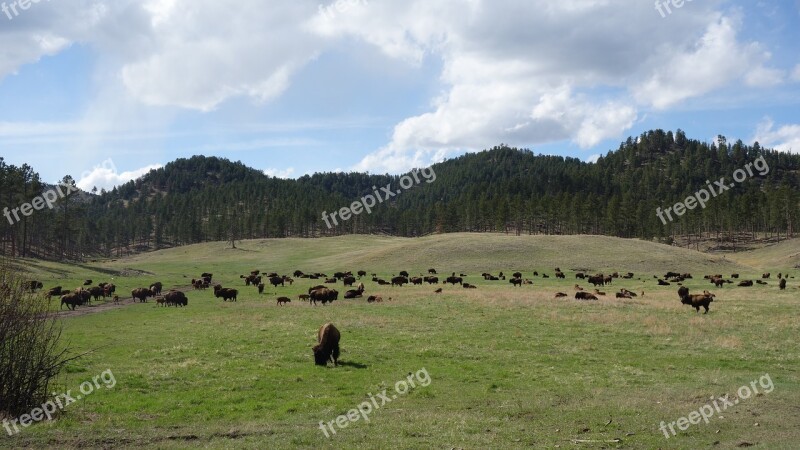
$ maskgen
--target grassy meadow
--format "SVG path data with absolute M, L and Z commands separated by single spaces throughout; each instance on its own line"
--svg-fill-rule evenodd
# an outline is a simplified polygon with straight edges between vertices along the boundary
M 80 384 L 109 369 L 117 382 L 112 389 L 101 388 L 65 409 L 55 421 L 36 424 L 13 436 L 0 435 L 0 448 L 407 448 L 411 449 L 606 448 L 797 448 L 800 410 L 800 321 L 797 313 L 800 279 L 790 279 L 788 291 L 778 291 L 776 273 L 800 274 L 790 263 L 798 240 L 740 255 L 715 256 L 641 241 L 589 236 L 556 237 L 455 234 L 415 239 L 357 236 L 327 239 L 243 241 L 231 250 L 224 242 L 190 246 L 110 261 L 73 265 L 27 260 L 16 262 L 29 278 L 51 286 L 78 287 L 84 279 L 114 282 L 121 296 L 157 281 L 183 289 L 202 272 L 214 272 L 214 281 L 240 290 L 238 303 L 224 303 L 208 291 L 190 291 L 188 308 L 158 308 L 154 302 L 119 306 L 101 313 L 65 318 L 63 338 L 75 354 L 93 351 L 69 365 L 59 381 L 58 392 L 77 391 Z M 436 267 L 442 279 L 451 272 L 466 273 L 477 289 L 445 286 L 443 294 L 434 294 L 435 286 L 382 287 L 365 277 L 366 295 L 382 295 L 384 303 L 367 305 L 365 298 L 312 307 L 296 298 L 321 280 L 297 279 L 293 286 L 268 288 L 261 296 L 238 277 L 255 269 L 283 274 L 366 270 L 386 279 L 404 269 L 415 275 Z M 746 400 L 667 440 L 659 428 L 661 421 L 672 422 L 737 389 L 769 373 L 775 390 Z M 320 429 L 320 421 L 330 422 L 380 392 L 424 368 L 430 376 L 430 385 L 417 387 L 370 413 L 368 422 L 359 420 L 327 438 Z M 694 293 L 707 288 L 717 295 L 707 316 L 679 303 L 676 286 L 658 287 L 653 276 L 670 270 L 694 274 L 686 284 Z M 330 320 L 342 331 L 340 367 L 315 367 L 311 351 L 319 327 Z M 574 277 L 575 271 L 636 273 L 634 278 L 601 288 L 608 295 L 593 303 L 573 300 L 575 282 L 591 291 L 589 283 Z M 774 273 L 767 286 L 713 288 L 702 275 L 740 273 L 742 279 L 755 279 L 768 270 Z M 506 281 L 483 281 L 481 272 L 518 271 L 535 284 L 514 288 Z M 621 287 L 644 295 L 628 301 L 613 298 Z M 555 266 L 567 273 L 566 281 L 553 278 Z M 292 297 L 292 304 L 278 307 L 277 296 Z M 570 295 L 565 299 L 553 298 L 559 290 Z M 535 270 L 552 278 L 532 277 Z

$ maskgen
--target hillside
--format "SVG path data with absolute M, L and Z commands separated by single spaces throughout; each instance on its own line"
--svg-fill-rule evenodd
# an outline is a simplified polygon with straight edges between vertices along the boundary
M 77 281 L 88 278 L 103 279 L 110 277 L 180 278 L 196 276 L 205 271 L 232 275 L 246 273 L 256 269 L 290 273 L 297 269 L 308 272 L 342 270 L 365 270 L 387 276 L 405 269 L 412 273 L 425 273 L 431 266 L 441 272 L 452 271 L 464 272 L 475 278 L 482 272 L 514 271 L 552 273 L 555 266 L 569 272 L 575 270 L 633 272 L 645 279 L 669 271 L 691 272 L 697 275 L 712 273 L 759 273 L 766 266 L 750 267 L 725 256 L 713 256 L 689 250 L 637 240 L 595 236 L 509 236 L 497 234 L 474 234 L 457 233 L 417 238 L 362 236 L 347 236 L 319 239 L 278 239 L 241 241 L 234 250 L 225 242 L 198 244 L 147 253 L 121 259 L 72 267 L 27 259 L 21 264 L 30 271 L 29 276 L 51 284 L 64 279 Z
M 722 137 L 715 144 L 688 139 L 682 132 L 655 130 L 627 140 L 592 164 L 573 158 L 533 154 L 530 150 L 499 146 L 479 153 L 471 153 L 433 165 L 427 176 L 400 187 L 407 177 L 356 173 L 323 173 L 292 180 L 274 179 L 244 164 L 214 157 L 197 156 L 176 161 L 109 192 L 103 192 L 88 203 L 69 199 L 59 202 L 55 210 L 42 211 L 16 225 L 0 222 L 2 254 L 57 259 L 81 259 L 88 255 L 111 257 L 158 249 L 214 241 L 369 234 L 414 237 L 436 233 L 499 232 L 523 235 L 597 235 L 671 242 L 687 235 L 723 243 L 726 236 L 737 234 L 770 239 L 790 235 L 800 216 L 800 156 L 762 149 L 759 144 L 729 143 Z M 655 214 L 707 187 L 711 180 L 730 180 L 733 174 L 755 165 L 756 171 L 721 195 L 670 222 Z M 34 173 L 16 173 L 22 169 L 0 165 L 0 183 L 7 205 L 22 204 L 41 189 Z M 322 214 L 337 211 L 376 191 L 384 198 L 383 188 L 398 194 L 380 201 L 369 214 L 360 214 L 329 229 Z

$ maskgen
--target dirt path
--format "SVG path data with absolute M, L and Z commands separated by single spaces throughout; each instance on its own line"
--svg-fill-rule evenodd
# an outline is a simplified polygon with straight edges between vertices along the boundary
M 108 300 L 104 300 L 103 303 L 98 303 L 91 306 L 80 306 L 73 310 L 62 310 L 55 313 L 54 316 L 61 318 L 68 318 L 77 317 L 100 313 L 129 306 L 135 304 L 135 303 L 132 297 L 130 298 L 121 299 L 118 303 Z M 186 293 L 194 290 L 191 286 L 174 289 Z M 148 303 L 156 304 L 154 299 L 148 299 Z

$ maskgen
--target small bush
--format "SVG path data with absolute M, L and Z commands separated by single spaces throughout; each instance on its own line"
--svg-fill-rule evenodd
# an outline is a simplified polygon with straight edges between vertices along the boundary
M 49 388 L 68 360 L 66 349 L 61 347 L 60 342 L 62 328 L 55 315 L 50 310 L 49 302 L 43 295 L 32 293 L 23 287 L 24 279 L 6 263 L 0 261 L 0 416 L 4 413 L 11 416 L 16 416 L 27 412 L 45 402 L 50 393 Z

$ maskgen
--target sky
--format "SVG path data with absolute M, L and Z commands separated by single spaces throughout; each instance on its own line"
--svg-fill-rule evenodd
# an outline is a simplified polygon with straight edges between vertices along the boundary
M 713 142 L 718 134 L 786 152 L 800 152 L 800 0 L 756 1 L 692 0 L 371 0 L 229 0 L 0 0 L 0 155 L 10 164 L 29 164 L 49 183 L 71 174 L 83 189 L 114 187 L 179 158 L 200 155 L 225 157 L 284 179 L 328 171 L 397 173 L 502 144 L 590 161 L 619 147 L 621 141 L 651 129 L 684 130 L 688 137 Z

